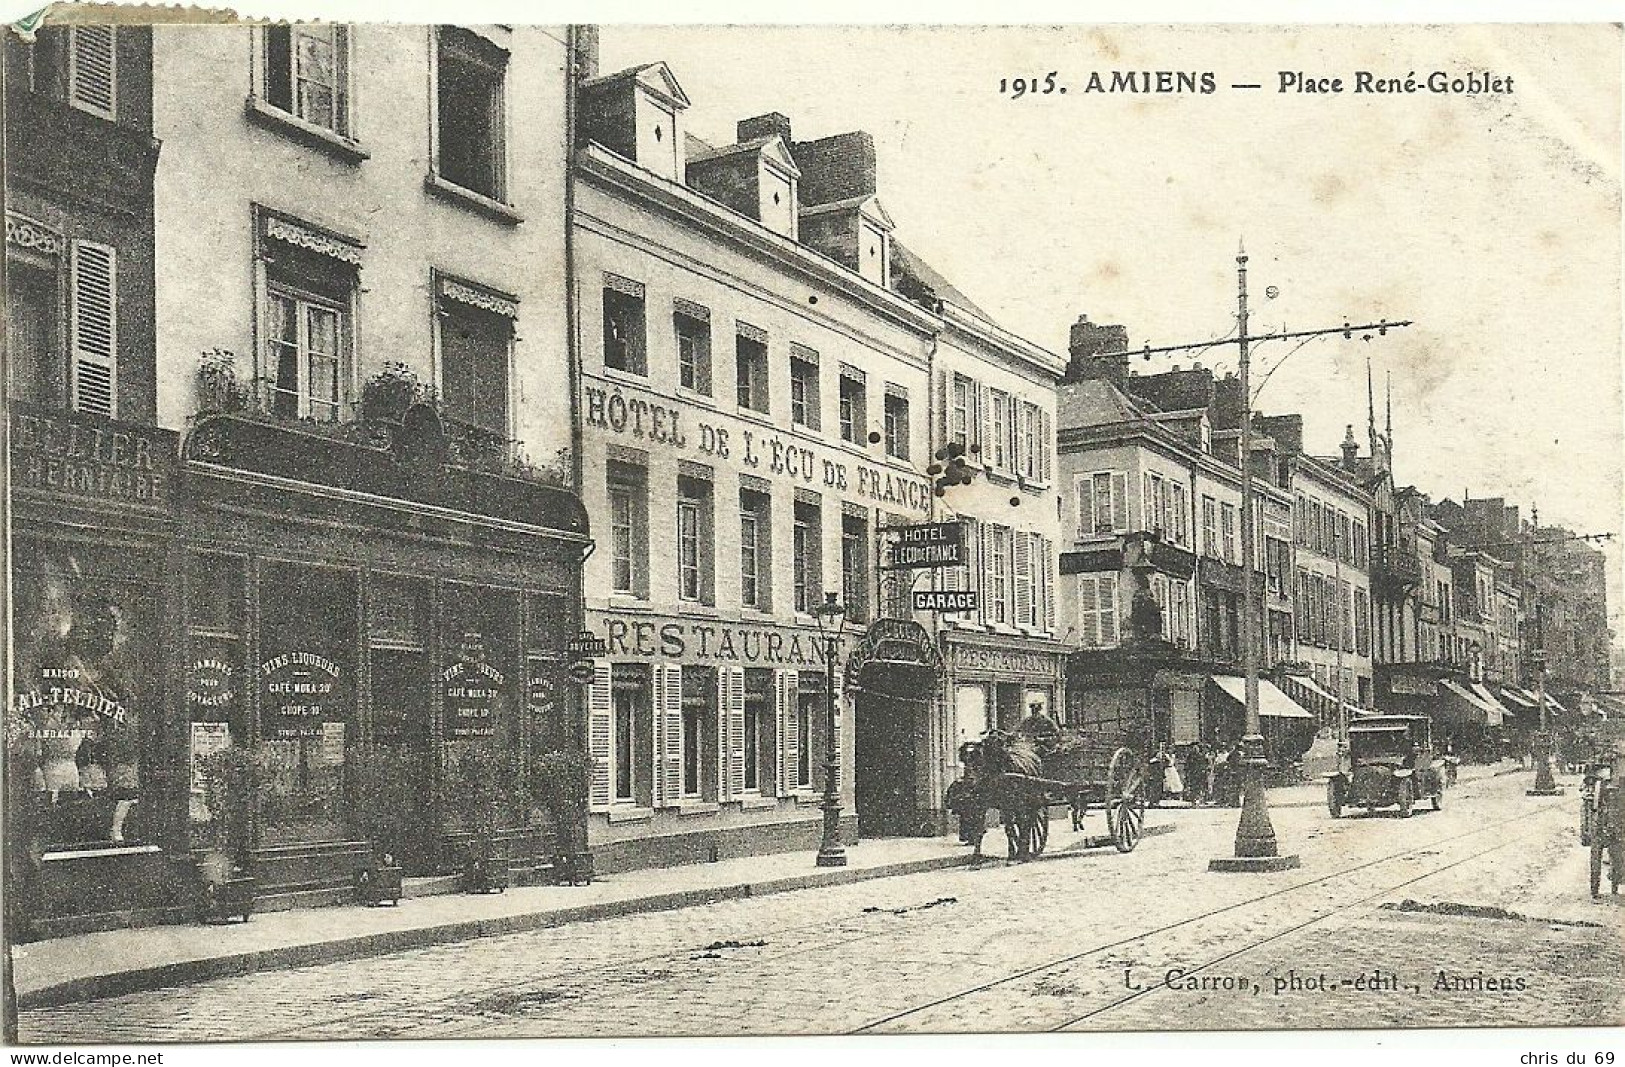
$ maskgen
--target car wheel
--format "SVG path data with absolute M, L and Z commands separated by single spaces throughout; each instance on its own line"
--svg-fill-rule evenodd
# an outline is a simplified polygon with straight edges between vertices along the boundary
M 1399 786 L 1397 803 L 1400 818 L 1411 818 L 1414 802 L 1414 788 L 1411 780 L 1405 779 Z

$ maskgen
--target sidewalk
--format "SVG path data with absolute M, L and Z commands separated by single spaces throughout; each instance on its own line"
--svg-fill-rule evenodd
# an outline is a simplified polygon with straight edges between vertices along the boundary
M 719 862 L 618 873 L 579 887 L 543 886 L 513 888 L 496 895 L 449 894 L 404 900 L 398 907 L 338 906 L 256 914 L 247 924 L 144 927 L 100 932 L 18 945 L 14 950 L 14 976 L 20 1008 L 44 1007 L 267 970 L 284 969 L 564 924 L 969 865 L 972 851 L 952 837 L 872 840 L 847 847 L 848 867 L 816 869 L 811 851 L 738 858 Z

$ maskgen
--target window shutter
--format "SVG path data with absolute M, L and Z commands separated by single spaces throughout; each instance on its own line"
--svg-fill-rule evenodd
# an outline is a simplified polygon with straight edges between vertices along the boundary
M 978 384 L 976 388 L 977 420 L 977 441 L 981 450 L 975 461 L 981 466 L 991 466 L 993 458 L 992 437 L 992 405 L 988 386 Z
M 656 806 L 672 807 L 679 803 L 682 793 L 682 696 L 681 667 L 674 665 L 657 665 L 655 679 L 656 722 L 657 726 L 655 769 L 657 795 L 664 801 Z
M 1078 614 L 1081 642 L 1084 648 L 1100 647 L 1101 642 L 1101 633 L 1099 609 L 1098 580 L 1095 576 L 1079 575 L 1077 584 Z
M 721 669 L 727 683 L 727 690 L 724 711 L 727 721 L 727 781 L 729 798 L 735 798 L 743 794 L 745 787 L 745 716 L 744 667 L 729 667 Z
M 593 679 L 588 687 L 588 744 L 592 767 L 589 799 L 593 810 L 606 810 L 611 804 L 612 705 L 610 667 L 609 663 L 595 663 Z
M 666 807 L 668 798 L 665 787 L 664 762 L 666 723 L 664 713 L 667 682 L 667 666 L 656 664 L 652 670 L 652 712 L 653 742 L 651 750 L 652 780 L 651 784 L 652 806 L 657 809 Z
M 75 241 L 72 246 L 71 269 L 71 333 L 73 356 L 72 379 L 73 406 L 77 411 L 116 418 L 116 254 L 114 249 L 104 245 Z
M 69 102 L 74 107 L 111 120 L 116 117 L 116 29 L 110 25 L 70 26 L 70 43 Z
M 1039 479 L 1047 485 L 1051 478 L 1053 445 L 1051 425 L 1051 418 L 1047 411 L 1040 409 L 1039 414 L 1039 460 L 1040 464 Z
M 1114 648 L 1119 643 L 1119 624 L 1117 600 L 1117 576 L 1113 574 L 1099 576 L 1099 590 L 1101 645 Z
M 1126 487 L 1127 475 L 1122 472 L 1113 472 L 1111 477 L 1112 512 L 1113 532 L 1128 532 L 1128 521 L 1126 505 Z
M 1076 505 L 1076 537 L 1081 538 L 1090 535 L 1094 532 L 1094 517 L 1093 480 L 1092 475 L 1079 475 L 1074 477 L 1074 494 Z
M 793 778 L 799 765 L 799 739 L 797 733 L 797 707 L 798 673 L 793 670 L 779 670 L 775 676 L 777 759 L 776 789 L 779 796 L 789 796 L 794 787 Z
M 1043 550 L 1044 630 L 1053 635 L 1056 630 L 1056 574 L 1053 544 L 1048 538 L 1042 539 Z
M 1027 531 L 1012 531 L 1012 548 L 1014 579 L 1014 623 L 1021 626 L 1031 626 L 1033 614 L 1033 594 L 1031 537 Z
M 1149 532 L 1155 529 L 1155 491 L 1151 475 L 1147 472 L 1142 474 L 1142 500 L 1140 530 Z

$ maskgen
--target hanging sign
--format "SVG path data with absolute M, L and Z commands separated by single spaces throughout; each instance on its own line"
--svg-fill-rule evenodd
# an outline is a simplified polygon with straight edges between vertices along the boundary
M 946 522 L 887 528 L 889 539 L 885 569 L 932 569 L 966 564 L 963 536 L 963 525 L 957 522 Z

